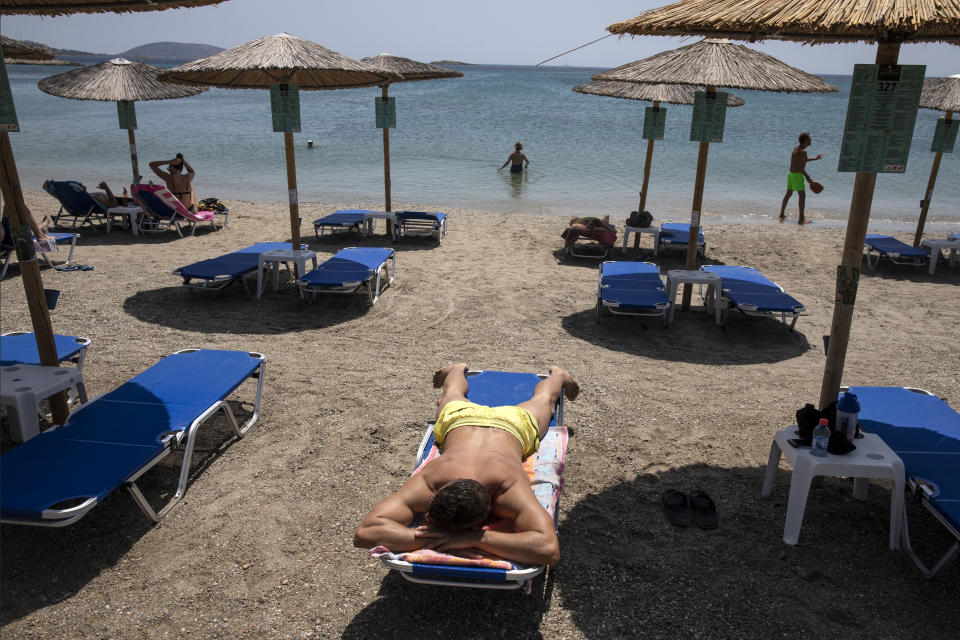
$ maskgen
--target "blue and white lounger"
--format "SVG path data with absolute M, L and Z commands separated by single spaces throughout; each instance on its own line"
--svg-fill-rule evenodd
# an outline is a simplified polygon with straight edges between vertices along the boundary
M 359 231 L 364 223 L 364 214 L 372 211 L 365 209 L 342 209 L 316 220 L 313 221 L 316 237 L 319 239 L 329 227 L 330 231 L 338 230 L 354 230 Z
M 960 552 L 960 415 L 945 402 L 937 397 L 919 389 L 899 387 L 851 387 L 850 391 L 856 394 L 861 407 L 858 424 L 867 432 L 876 434 L 902 459 L 909 485 L 925 506 L 947 529 L 955 538 L 954 543 L 932 568 L 928 569 L 911 547 L 905 511 L 901 530 L 902 546 L 928 578 L 934 576 L 949 564 Z
M 661 252 L 666 248 L 686 249 L 689 241 L 690 227 L 690 223 L 664 223 L 661 228 L 659 238 L 659 248 Z M 697 251 L 701 256 L 705 255 L 705 238 L 702 227 L 698 227 Z
M 438 242 L 446 235 L 446 214 L 439 212 L 424 212 L 402 211 L 396 213 L 399 237 L 418 236 L 432 237 Z
M 786 294 L 781 286 L 769 280 L 753 267 L 720 265 L 707 265 L 700 270 L 718 274 L 721 278 L 721 324 L 725 325 L 729 309 L 736 309 L 747 315 L 776 317 L 778 314 L 785 325 L 788 317 L 793 317 L 788 328 L 793 330 L 800 314 L 806 311 L 805 306 L 790 295 Z M 713 298 L 712 291 L 708 290 L 706 299 L 709 303 Z
M 0 461 L 0 522 L 55 527 L 73 524 L 123 484 L 146 516 L 156 522 L 181 500 L 185 491 L 195 440 L 199 427 L 218 411 L 223 411 L 237 437 L 243 437 L 258 420 L 266 359 L 259 353 L 186 349 L 170 355 L 115 390 L 93 400 L 71 414 L 63 427 L 43 432 L 3 455 Z M 182 443 L 184 452 L 176 493 L 159 512 L 154 511 L 136 485 L 136 480 Z M 226 400 L 247 379 L 258 378 L 252 416 L 240 427 Z
M 891 263 L 918 266 L 922 266 L 929 257 L 929 249 L 922 247 L 914 247 L 888 235 L 874 234 L 867 234 L 865 239 L 867 266 L 872 270 L 877 268 L 881 258 L 887 258 Z
M 647 262 L 619 261 L 607 261 L 601 263 L 599 269 L 596 309 L 596 318 L 599 323 L 601 310 L 605 308 L 613 315 L 660 316 L 666 326 L 668 312 L 670 305 L 657 265 Z
M 396 252 L 389 248 L 367 247 L 362 248 L 352 247 L 343 249 L 311 271 L 302 276 L 297 282 L 302 294 L 310 294 L 308 301 L 315 299 L 317 293 L 354 293 L 362 287 L 366 289 L 371 304 L 376 303 L 381 292 L 392 284 L 395 276 Z
M 0 280 L 4 278 L 11 261 L 17 255 L 13 244 L 11 231 L 7 218 L 3 218 L 2 222 L 4 234 L 3 244 L 0 247 Z M 55 233 L 51 232 L 47 234 L 53 238 L 57 245 L 69 243 L 69 252 L 65 261 L 60 267 L 67 266 L 71 264 L 77 240 L 80 237 L 78 233 Z M 37 251 L 37 255 L 45 261 L 52 269 L 54 266 L 47 253 Z
M 4 367 L 19 364 L 41 365 L 35 334 L 26 332 L 11 332 L 0 335 L 0 366 Z M 91 340 L 84 337 L 71 336 L 55 334 L 54 339 L 58 362 L 64 362 L 68 361 L 76 364 L 77 369 L 82 371 L 87 347 L 91 344 Z
M 483 566 L 483 560 L 473 566 L 465 565 L 418 562 L 414 551 L 409 554 L 392 554 L 381 549 L 370 550 L 388 568 L 396 570 L 408 581 L 436 585 L 496 589 L 516 589 L 529 586 L 531 580 L 544 571 L 546 567 L 500 561 L 503 567 Z M 529 457 L 523 464 L 538 501 L 557 522 L 559 497 L 563 487 L 563 479 L 568 433 L 563 425 L 563 396 L 561 395 L 549 428 L 536 454 Z M 546 376 L 536 374 L 490 371 L 468 371 L 469 386 L 468 397 L 471 402 L 490 406 L 515 405 L 530 399 L 535 385 Z M 414 473 L 424 464 L 441 454 L 434 444 L 431 424 L 422 439 L 417 454 Z
M 243 249 L 214 258 L 200 261 L 174 270 L 172 273 L 182 277 L 184 286 L 196 289 L 211 290 L 221 290 L 233 282 L 239 280 L 246 286 L 244 276 L 257 271 L 259 263 L 259 256 L 269 251 L 287 249 L 291 247 L 291 242 L 262 242 Z M 247 288 L 248 295 L 253 295 L 251 291 Z M 306 249 L 306 245 L 301 245 L 301 249 Z

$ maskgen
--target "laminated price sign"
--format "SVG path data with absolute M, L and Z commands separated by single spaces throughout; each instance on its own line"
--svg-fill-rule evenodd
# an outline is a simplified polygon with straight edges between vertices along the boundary
M 646 107 L 643 129 L 642 139 L 662 140 L 664 137 L 666 112 L 666 108 L 662 107 Z
M 119 128 L 137 130 L 137 125 L 135 109 L 135 105 L 133 101 L 117 101 Z
M 375 100 L 376 128 L 396 128 L 396 111 L 395 98 L 391 97 L 386 98 L 378 97 Z
M 923 85 L 925 65 L 893 65 L 857 64 L 854 69 L 838 168 L 840 172 L 899 173 L 905 172 Z
M 725 115 L 727 107 L 728 94 L 724 92 L 713 92 L 695 91 L 693 115 L 691 124 L 690 141 L 722 143 L 725 123 Z
M 0 131 L 15 132 L 20 131 L 16 114 L 11 91 L 5 65 L 0 62 Z
M 301 132 L 299 95 L 298 86 L 294 84 L 275 84 L 270 87 L 271 108 L 273 127 L 273 132 Z
M 938 120 L 932 144 L 931 152 L 936 152 L 949 153 L 953 152 L 957 136 L 958 129 L 960 129 L 960 120 L 947 120 L 941 116 Z

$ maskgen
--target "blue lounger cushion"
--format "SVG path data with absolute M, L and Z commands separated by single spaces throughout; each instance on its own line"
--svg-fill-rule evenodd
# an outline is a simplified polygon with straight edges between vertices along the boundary
M 37 365 L 41 364 L 34 333 L 20 333 L 0 336 L 0 366 L 10 366 L 16 364 L 28 364 Z M 87 338 L 55 334 L 54 339 L 58 362 L 68 360 L 79 354 L 90 342 Z
M 875 250 L 883 254 L 894 254 L 904 257 L 926 257 L 929 253 L 929 249 L 921 247 L 914 247 L 888 235 L 876 234 L 866 234 L 865 244 Z
M 641 315 L 663 315 L 665 321 L 669 302 L 657 265 L 645 262 L 619 261 L 605 261 L 599 267 L 597 311 L 598 316 L 601 307 L 606 307 L 612 314 Z
M 762 312 L 791 313 L 805 311 L 804 305 L 790 295 L 785 293 L 781 287 L 767 278 L 757 270 L 751 267 L 728 265 L 709 265 L 702 267 L 702 270 L 720 275 L 722 292 L 734 306 Z
M 394 254 L 394 250 L 387 248 L 369 247 L 365 248 L 351 248 L 343 249 L 311 271 L 301 277 L 300 282 L 306 286 L 327 287 L 343 287 L 354 284 L 358 286 L 375 276 L 378 270 Z
M 661 228 L 660 233 L 660 240 L 661 244 L 677 244 L 686 245 L 689 243 L 690 223 L 664 223 Z M 698 230 L 698 245 L 702 245 L 706 242 L 701 226 Z
M 258 269 L 259 255 L 270 251 L 290 248 L 291 242 L 261 242 L 239 250 L 213 258 L 199 261 L 174 270 L 174 274 L 182 276 L 186 282 L 193 278 L 206 280 L 223 279 L 227 278 L 236 279 Z
M 446 214 L 441 212 L 426 212 L 406 211 L 396 212 L 397 221 L 412 220 L 419 220 L 441 222 L 446 219 Z
M 348 227 L 346 228 L 359 227 L 363 222 L 365 213 L 370 213 L 372 210 L 364 209 L 342 209 L 333 213 L 313 221 L 313 223 L 316 231 L 324 227 Z

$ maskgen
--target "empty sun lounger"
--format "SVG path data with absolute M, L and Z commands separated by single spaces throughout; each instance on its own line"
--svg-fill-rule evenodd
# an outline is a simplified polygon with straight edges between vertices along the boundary
M 614 315 L 661 316 L 665 325 L 670 304 L 657 265 L 647 262 L 615 261 L 607 261 L 600 264 L 599 270 L 596 309 L 596 316 L 598 323 L 603 309 Z
M 364 214 L 372 211 L 365 209 L 342 209 L 314 221 L 315 234 L 318 239 L 328 230 L 332 231 L 341 230 L 349 231 L 354 230 L 359 231 L 364 223 Z
M 189 349 L 175 352 L 111 392 L 90 401 L 70 415 L 64 426 L 42 433 L 4 454 L 0 460 L 0 522 L 52 527 L 65 526 L 77 521 L 120 486 L 125 486 L 146 516 L 156 522 L 184 497 L 197 430 L 216 412 L 223 411 L 237 437 L 243 437 L 258 420 L 266 359 L 259 353 Z M 180 444 L 184 449 L 177 490 L 169 502 L 158 513 L 146 500 L 135 482 Z M 258 377 L 252 416 L 240 426 L 226 400 L 244 381 Z
M 690 224 L 686 223 L 664 223 L 661 228 L 659 238 L 659 248 L 661 252 L 666 248 L 686 249 L 689 242 Z M 697 251 L 701 256 L 705 255 L 705 238 L 702 227 L 698 228 Z
M 303 295 L 309 294 L 308 300 L 312 301 L 318 293 L 355 293 L 363 287 L 368 294 L 371 305 L 376 303 L 381 292 L 392 284 L 395 276 L 396 254 L 393 249 L 372 247 L 360 248 L 352 247 L 343 249 L 311 271 L 303 275 L 297 282 Z
M 422 551 L 394 554 L 382 547 L 371 549 L 371 554 L 389 568 L 399 571 L 404 578 L 413 582 L 438 585 L 495 589 L 515 589 L 529 586 L 532 579 L 544 571 L 545 566 L 533 566 L 492 558 L 468 559 L 450 554 Z M 559 497 L 563 487 L 563 475 L 568 437 L 567 429 L 562 426 L 563 397 L 561 396 L 547 434 L 543 439 L 537 452 L 524 460 L 524 467 L 538 501 L 557 522 Z M 492 406 L 514 405 L 529 399 L 535 386 L 543 377 L 536 374 L 489 371 L 469 371 L 468 376 L 470 385 L 468 396 L 471 402 Z M 422 439 L 417 454 L 414 474 L 423 465 L 441 454 L 433 441 L 431 425 Z
M 722 265 L 709 265 L 702 267 L 702 271 L 718 274 L 721 278 L 721 324 L 725 324 L 729 309 L 736 309 L 747 315 L 758 316 L 780 317 L 781 321 L 786 324 L 788 318 L 792 318 L 788 329 L 793 330 L 798 318 L 806 309 L 804 305 L 791 296 L 785 293 L 782 287 L 766 278 L 757 270 L 751 267 Z M 708 304 L 713 298 L 712 291 L 708 290 L 706 297 Z
M 877 435 L 902 459 L 909 484 L 923 504 L 954 537 L 955 541 L 931 569 L 926 566 L 912 548 L 905 511 L 901 531 L 901 542 L 903 547 L 927 577 L 932 577 L 946 567 L 960 552 L 960 447 L 960 415 L 945 402 L 933 395 L 919 389 L 899 387 L 851 387 L 850 391 L 857 395 L 860 405 L 859 423 L 863 430 Z
M 233 282 L 240 280 L 246 288 L 245 276 L 258 270 L 260 254 L 273 250 L 290 249 L 291 243 L 287 242 L 262 242 L 243 249 L 214 258 L 204 260 L 173 270 L 173 274 L 182 277 L 184 286 L 196 289 L 209 290 L 221 290 Z M 252 298 L 253 294 L 247 287 L 247 292 Z M 306 250 L 306 244 L 300 247 Z
M 918 266 L 922 266 L 929 257 L 929 249 L 922 247 L 914 247 L 888 235 L 874 234 L 867 234 L 865 239 L 867 266 L 872 270 L 877 268 L 881 259 L 886 257 L 891 263 Z
M 0 335 L 0 366 L 9 366 L 17 364 L 23 364 L 40 365 L 41 363 L 37 348 L 35 334 L 26 332 L 11 332 Z M 90 339 L 83 337 L 54 334 L 54 342 L 57 353 L 58 362 L 71 362 L 75 364 L 78 370 L 82 370 L 87 348 L 91 343 Z
M 425 212 L 403 211 L 395 213 L 398 229 L 398 237 L 408 237 L 419 236 L 431 237 L 438 242 L 446 235 L 447 219 L 446 214 L 439 212 Z

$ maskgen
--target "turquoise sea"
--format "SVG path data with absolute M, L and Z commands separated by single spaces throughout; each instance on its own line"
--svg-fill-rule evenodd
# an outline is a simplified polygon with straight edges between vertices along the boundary
M 397 128 L 390 131 L 393 202 L 523 213 L 604 214 L 621 219 L 637 206 L 647 143 L 641 136 L 645 102 L 576 94 L 571 89 L 602 69 L 566 67 L 482 66 L 458 66 L 464 78 L 394 84 L 389 93 L 397 99 Z M 782 94 L 734 90 L 747 104 L 728 111 L 723 144 L 711 144 L 704 198 L 705 220 L 765 223 L 777 215 L 784 192 L 789 155 L 801 130 L 812 132 L 811 156 L 821 152 L 825 159 L 808 165 L 808 173 L 827 187 L 821 195 L 808 195 L 808 216 L 827 225 L 845 223 L 855 174 L 836 172 L 848 96 L 850 76 L 823 76 L 841 91 L 830 94 Z M 148 176 L 147 162 L 182 152 L 196 169 L 198 197 L 283 201 L 287 199 L 282 134 L 272 132 L 269 98 L 267 91 L 215 89 L 183 100 L 136 103 L 141 172 Z M 118 128 L 116 103 L 66 100 L 39 92 L 36 81 L 71 68 L 14 65 L 7 67 L 22 132 L 10 135 L 23 186 L 38 189 L 45 178 L 77 179 L 91 186 L 104 179 L 119 186 L 131 178 L 126 132 Z M 302 132 L 295 134 L 300 201 L 383 207 L 382 134 L 374 125 L 374 99 L 380 88 L 301 92 Z M 688 220 L 691 208 L 698 144 L 689 140 L 691 107 L 669 105 L 665 139 L 656 143 L 647 208 L 660 220 Z M 914 227 L 934 156 L 929 150 L 938 112 L 921 109 L 906 173 L 878 175 L 871 219 L 874 229 L 908 230 Z M 932 232 L 960 228 L 960 151 L 944 155 L 926 227 Z M 522 179 L 497 170 L 517 141 L 522 141 L 532 164 Z M 796 218 L 796 196 L 787 211 Z

